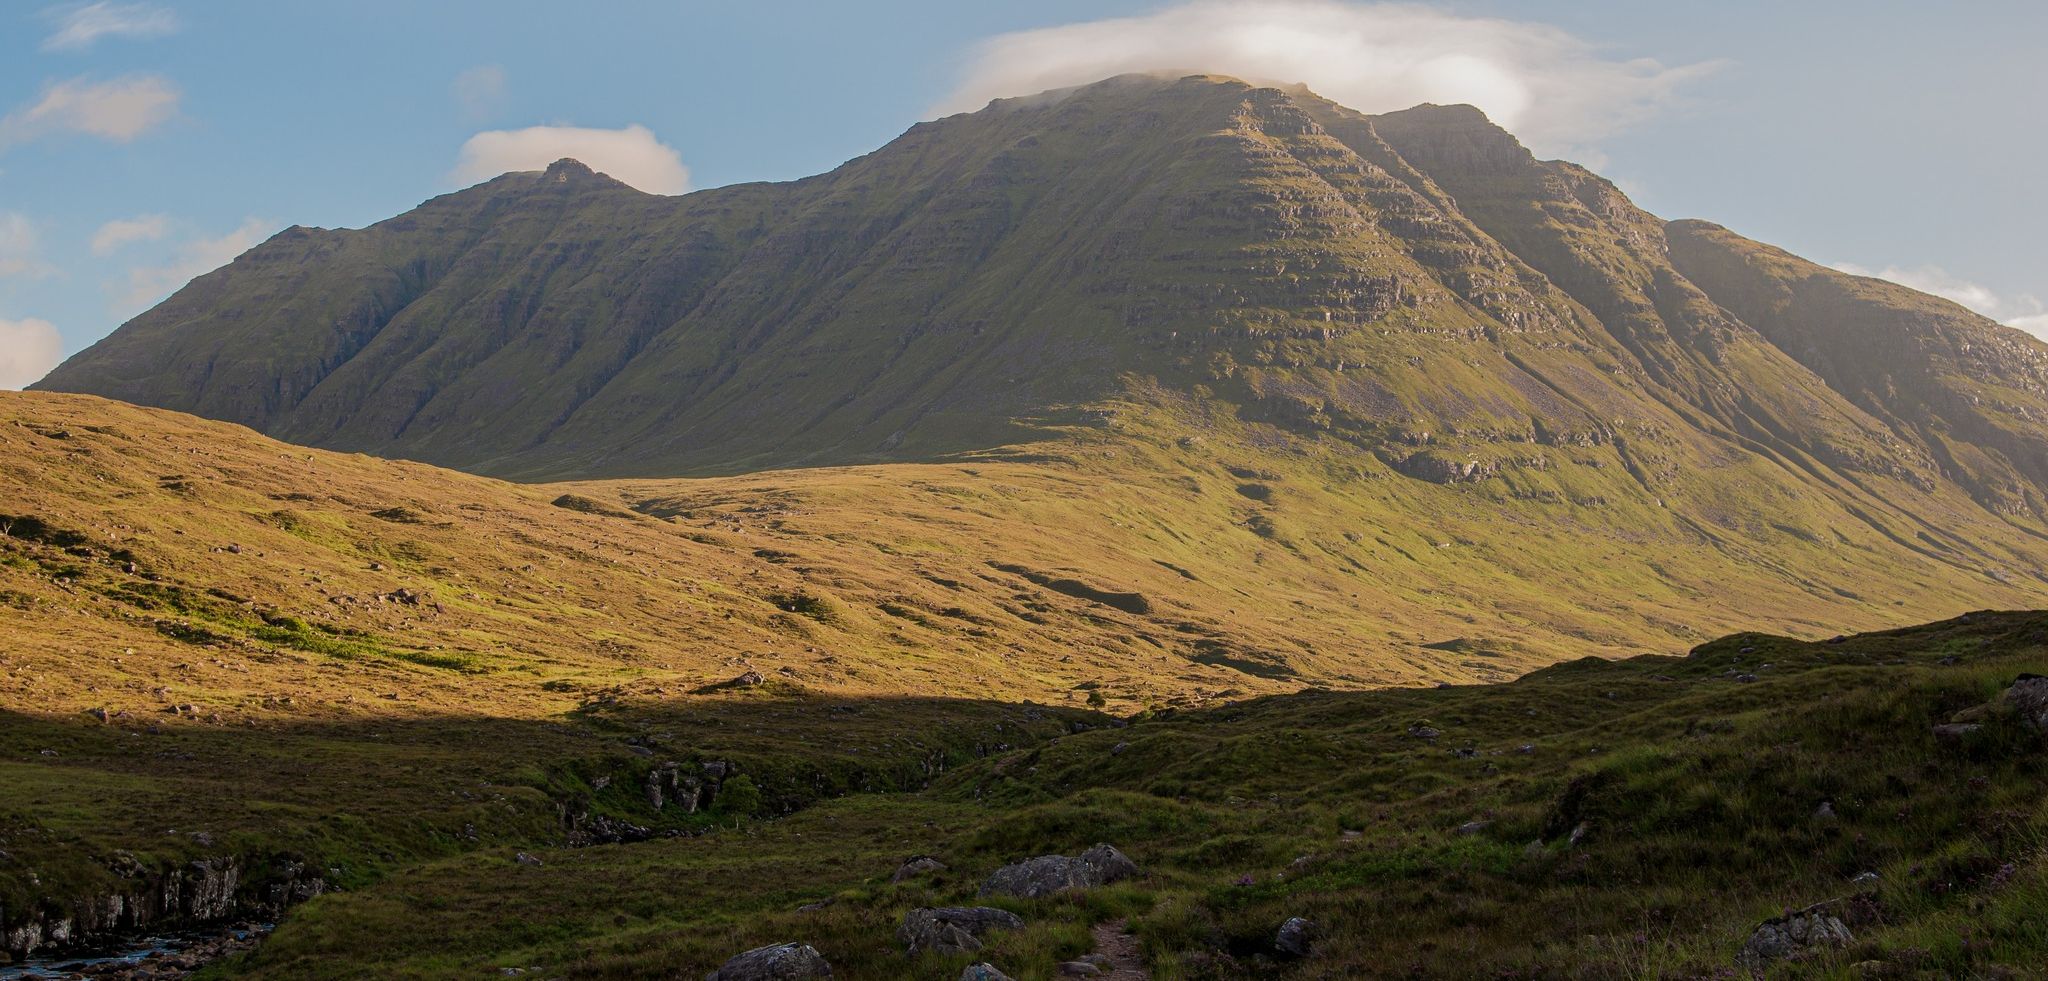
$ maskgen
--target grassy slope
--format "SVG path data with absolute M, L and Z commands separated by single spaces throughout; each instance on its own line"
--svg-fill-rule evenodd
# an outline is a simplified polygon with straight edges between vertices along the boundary
M 1747 621 L 1818 633 L 1818 623 L 1887 623 L 2037 597 L 1891 551 L 1845 522 L 1834 546 L 1787 536 L 1798 553 L 1711 548 L 1679 528 L 1650 539 L 1601 529 L 1592 513 L 1518 497 L 1522 478 L 1446 487 L 1403 478 L 1343 450 L 1184 402 L 1126 403 L 1102 427 L 958 463 L 780 472 L 719 480 L 515 485 L 408 464 L 289 447 L 226 425 L 84 397 L 0 395 L 0 475 L 14 520 L 0 543 L 6 648 L 0 655 L 0 779 L 13 791 L 0 812 L 0 908 L 109 886 L 108 858 L 119 848 L 154 866 L 228 852 L 307 862 L 359 887 L 430 857 L 559 841 L 558 801 L 589 796 L 596 812 L 686 830 L 746 815 L 655 816 L 637 800 L 641 741 L 663 757 L 740 760 L 762 782 L 768 815 L 854 790 L 912 789 L 998 745 L 1034 743 L 1062 731 L 1063 721 L 1017 704 L 1032 699 L 1084 719 L 1091 690 L 1118 714 L 1302 689 L 1503 678 L 1574 654 L 1674 650 Z M 1861 601 L 1821 585 L 1878 560 L 1901 572 L 1885 593 Z M 695 693 L 750 667 L 771 679 L 758 690 Z M 1737 575 L 1744 565 L 1817 569 L 1813 582 Z M 1111 794 L 1090 807 L 1148 815 L 1157 802 Z M 1167 784 L 1104 788 L 1155 792 L 1197 776 L 1142 759 Z M 1019 832 L 1008 849 L 1061 840 L 1055 826 Z M 1824 520 L 1788 503 L 1781 520 Z M 423 601 L 377 601 L 403 588 Z
M 1560 665 L 1505 686 L 1284 696 L 1143 720 L 1126 730 L 1083 733 L 963 768 L 922 794 L 853 796 L 774 823 L 731 823 L 705 838 L 542 854 L 544 867 L 518 867 L 502 849 L 427 864 L 359 893 L 321 898 L 294 916 L 260 952 L 223 973 L 262 978 L 465 976 L 501 967 L 537 967 L 550 976 L 608 978 L 695 976 L 738 949 L 797 938 L 820 947 L 845 977 L 953 978 L 964 958 L 904 960 L 889 934 L 910 906 L 969 902 L 982 875 L 1020 856 L 1113 840 L 1148 869 L 1145 878 L 1080 898 L 1005 903 L 1031 924 L 981 955 L 1021 978 L 1049 977 L 1055 959 L 1086 952 L 1088 924 L 1129 916 L 1159 977 L 1702 977 L 1724 972 L 1753 924 L 1786 908 L 1859 893 L 1851 878 L 1872 870 L 1882 878 L 1851 916 L 1856 944 L 1781 974 L 1870 977 L 2027 977 L 2048 953 L 2043 736 L 1998 712 L 1963 746 L 1937 744 L 1929 726 L 1995 697 L 2016 673 L 2048 667 L 2048 616 L 1983 613 L 1950 622 L 1827 644 L 1740 634 L 1680 656 Z M 1268 958 L 1273 929 L 1292 914 L 1313 917 L 1328 935 L 1316 959 L 1283 965 Z M 952 866 L 932 879 L 888 884 L 896 863 L 930 853 Z M 1442 730 L 1434 744 L 1407 735 L 1419 723 Z M 1578 845 L 1560 840 L 1583 823 Z

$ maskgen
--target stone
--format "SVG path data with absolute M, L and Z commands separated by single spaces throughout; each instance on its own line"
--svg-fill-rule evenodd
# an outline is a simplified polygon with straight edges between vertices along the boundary
M 969 966 L 964 969 L 959 977 L 959 981 L 1015 981 L 989 963 L 978 963 Z
M 1737 966 L 1753 972 L 1761 972 L 1772 963 L 1801 956 L 1815 950 L 1845 947 L 1854 942 L 1853 936 L 1840 919 L 1830 911 L 1831 903 L 1822 903 L 1765 921 L 1757 926 L 1736 957 Z
M 986 880 L 981 890 L 982 895 L 1008 895 L 1023 898 L 1037 898 L 1065 891 L 1089 889 L 1138 875 L 1139 870 L 1135 863 L 1113 846 L 1099 843 L 1077 857 L 1054 855 L 1042 856 L 1000 868 Z
M 1100 843 L 1081 853 L 1080 860 L 1096 872 L 1102 883 L 1107 884 L 1138 876 L 1140 871 L 1137 865 L 1123 853 L 1112 845 Z
M 1094 964 L 1084 961 L 1069 961 L 1058 964 L 1058 970 L 1062 976 L 1077 977 L 1099 976 L 1103 973 L 1101 968 Z
M 1939 742 L 1951 744 L 1959 744 L 1975 733 L 1982 729 L 1982 725 L 1974 723 L 1951 723 L 1932 726 L 1932 735 Z
M 2021 674 L 2003 695 L 2004 701 L 2020 714 L 2021 718 L 2038 731 L 2048 732 L 2048 677 L 2031 674 Z
M 1287 919 L 1278 929 L 1274 943 L 1275 947 L 1281 954 L 1292 957 L 1307 957 L 1311 955 L 1314 944 L 1320 933 L 1319 929 L 1314 922 L 1305 918 L 1297 916 Z
M 831 966 L 816 949 L 806 944 L 792 942 L 756 948 L 736 955 L 706 977 L 706 981 L 798 981 L 810 978 L 828 978 L 833 976 Z
M 907 913 L 897 932 L 897 938 L 911 955 L 933 950 L 943 956 L 975 952 L 982 949 L 984 936 L 994 931 L 1020 929 L 1024 925 L 1022 919 L 1008 911 L 987 907 L 916 908 Z
M 1474 835 L 1489 827 L 1492 822 L 1485 820 L 1474 820 L 1461 825 L 1455 830 L 1458 835 Z
M 543 860 L 528 853 L 522 851 L 517 853 L 515 857 L 516 863 L 521 865 L 538 867 L 544 865 Z
M 890 882 L 895 883 L 937 872 L 944 871 L 949 867 L 930 856 L 918 856 L 904 863 L 891 875 Z

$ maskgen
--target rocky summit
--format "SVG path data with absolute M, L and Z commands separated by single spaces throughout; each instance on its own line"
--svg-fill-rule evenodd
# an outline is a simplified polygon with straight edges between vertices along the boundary
M 1708 222 L 1657 219 L 1584 167 L 1540 159 L 1470 106 L 1363 115 L 1307 91 L 1209 75 L 1130 75 L 931 121 L 823 176 L 656 197 L 569 161 L 493 179 L 361 230 L 289 229 L 186 287 L 0 405 L 0 974 L 166 977 L 905 978 L 2024 977 L 2048 956 L 2038 914 L 2048 907 L 2048 614 L 2048 570 L 2048 346 L 1941 299 L 1820 266 Z

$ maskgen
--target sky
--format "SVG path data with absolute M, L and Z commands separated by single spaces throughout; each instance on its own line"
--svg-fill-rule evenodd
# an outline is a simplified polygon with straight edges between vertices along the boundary
M 1478 0 L 1401 4 L 1308 0 L 1202 2 L 872 0 L 862 3 L 530 2 L 526 0 L 354 0 L 316 4 L 268 0 L 0 1 L 0 388 L 19 387 L 202 274 L 286 226 L 360 227 L 508 169 L 535 169 L 568 154 L 654 194 L 814 174 L 880 146 L 916 122 L 1009 96 L 1145 69 L 1208 71 L 1307 85 L 1368 113 L 1427 101 L 1476 103 L 1540 154 L 1592 165 L 1657 215 L 1708 219 L 1821 262 L 1942 294 L 2001 321 L 2048 336 L 2048 196 L 2039 177 L 2048 158 L 2048 71 L 2040 54 L 2048 8 L 2041 0 L 1926 2 L 1807 0 Z

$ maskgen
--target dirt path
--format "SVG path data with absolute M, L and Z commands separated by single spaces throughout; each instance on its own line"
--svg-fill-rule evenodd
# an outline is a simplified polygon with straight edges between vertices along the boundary
M 1112 981 L 1150 981 L 1152 976 L 1142 961 L 1139 939 L 1127 931 L 1127 921 L 1121 919 L 1098 924 L 1091 929 L 1096 953 L 1109 959 L 1105 973 L 1095 976 Z

